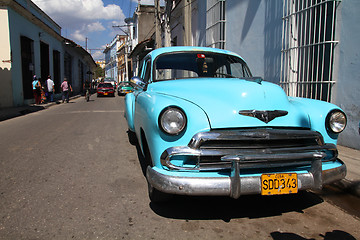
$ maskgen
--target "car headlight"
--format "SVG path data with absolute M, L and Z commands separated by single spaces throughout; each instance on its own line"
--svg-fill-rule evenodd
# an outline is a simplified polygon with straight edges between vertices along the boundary
M 339 110 L 332 110 L 328 115 L 326 119 L 327 128 L 333 133 L 341 133 L 345 128 L 347 123 L 347 119 L 345 113 Z
M 181 133 L 185 128 L 186 127 L 187 119 L 185 113 L 180 109 L 176 107 L 169 107 L 165 109 L 164 109 L 160 115 L 159 118 L 159 125 L 162 130 L 166 133 L 172 135 L 177 135 Z

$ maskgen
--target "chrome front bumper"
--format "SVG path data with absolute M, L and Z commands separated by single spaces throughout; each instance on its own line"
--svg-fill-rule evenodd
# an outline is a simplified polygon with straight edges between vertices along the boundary
M 162 192 L 181 195 L 206 196 L 229 196 L 236 199 L 242 195 L 261 194 L 261 176 L 252 176 L 246 177 L 236 174 L 237 163 L 233 164 L 235 168 L 232 172 L 232 176 L 228 177 L 189 177 L 175 176 L 163 174 L 150 167 L 147 168 L 147 179 L 152 186 Z M 313 166 L 311 171 L 298 174 L 298 190 L 312 190 L 321 189 L 323 185 L 342 179 L 346 176 L 346 166 L 342 161 L 338 159 L 341 164 L 339 167 L 328 170 L 322 171 L 320 161 L 320 167 L 317 159 L 316 162 Z
M 217 195 L 237 198 L 241 195 L 256 194 L 261 194 L 261 174 L 282 172 L 297 173 L 298 183 L 298 190 L 321 189 L 323 185 L 344 178 L 346 174 L 346 165 L 337 158 L 338 153 L 335 144 L 325 144 L 320 133 L 313 131 L 300 129 L 241 129 L 239 130 L 214 130 L 195 134 L 187 146 L 170 147 L 163 152 L 160 158 L 161 168 L 147 168 L 147 179 L 152 186 L 162 192 L 184 195 Z M 323 164 L 330 164 L 335 162 L 339 163 L 325 168 L 330 170 L 323 170 Z M 210 176 L 211 171 L 217 177 L 201 177 Z M 225 175 L 215 174 L 220 172 Z

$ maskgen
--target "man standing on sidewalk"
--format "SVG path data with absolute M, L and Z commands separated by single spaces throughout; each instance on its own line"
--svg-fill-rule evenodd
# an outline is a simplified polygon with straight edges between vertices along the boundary
M 66 101 L 68 104 L 69 100 L 69 91 L 72 91 L 72 87 L 71 86 L 68 82 L 67 78 L 64 78 L 64 80 L 61 85 L 62 95 L 62 102 Z
M 49 74 L 47 81 L 47 91 L 48 89 L 47 94 L 48 92 L 47 96 L 47 100 L 48 102 L 52 102 L 54 101 L 53 98 L 54 88 L 54 84 L 53 80 L 52 80 L 50 75 Z

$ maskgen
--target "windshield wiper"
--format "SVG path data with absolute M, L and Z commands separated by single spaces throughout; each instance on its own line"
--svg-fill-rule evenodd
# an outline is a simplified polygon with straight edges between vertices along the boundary
M 230 74 L 223 73 L 217 72 L 215 72 L 214 76 L 221 75 L 221 76 L 225 76 L 229 78 L 236 78 L 236 77 Z

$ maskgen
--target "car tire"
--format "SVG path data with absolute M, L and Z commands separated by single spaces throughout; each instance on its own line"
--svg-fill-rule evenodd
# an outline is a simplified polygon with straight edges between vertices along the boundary
M 128 139 L 131 145 L 137 145 L 138 141 L 137 137 L 135 133 L 136 132 L 134 132 L 130 130 L 127 131 L 128 137 Z
M 160 191 L 155 188 L 148 182 L 148 193 L 150 201 L 154 203 L 162 203 L 170 201 L 172 199 L 173 195 L 166 193 Z

